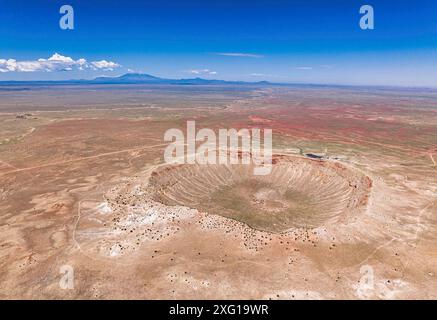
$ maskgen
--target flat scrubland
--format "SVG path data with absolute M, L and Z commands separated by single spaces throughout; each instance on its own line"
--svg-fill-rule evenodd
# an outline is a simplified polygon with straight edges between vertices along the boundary
M 368 299 L 437 298 L 437 92 L 429 89 L 410 89 L 298 86 L 147 86 L 143 85 L 37 86 L 0 86 L 0 299 L 109 299 L 113 298 L 182 299 Z M 198 128 L 272 128 L 275 159 L 271 176 L 253 178 L 243 166 L 164 165 L 163 160 L 165 146 L 164 133 L 169 128 L 185 129 L 186 120 L 195 120 Z M 60 267 L 70 265 L 74 271 L 74 289 L 62 289 Z M 308 158 L 307 154 L 319 155 L 321 159 Z

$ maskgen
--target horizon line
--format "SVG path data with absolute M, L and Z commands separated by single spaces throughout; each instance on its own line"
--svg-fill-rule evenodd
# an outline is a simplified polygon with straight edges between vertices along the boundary
M 147 73 L 137 72 L 128 72 L 114 76 L 108 76 L 102 75 L 89 79 L 79 78 L 75 79 L 55 80 L 0 80 L 0 85 L 11 83 L 35 83 L 62 84 L 72 84 L 77 85 L 81 84 L 76 82 L 83 82 L 82 84 L 94 84 L 98 85 L 113 84 L 124 84 L 128 85 L 139 84 L 161 84 L 159 83 L 135 81 L 124 83 L 86 83 L 89 82 L 94 81 L 99 78 L 116 79 L 126 75 L 145 75 L 168 81 L 196 80 L 215 81 L 222 81 L 225 83 L 219 84 L 210 83 L 208 84 L 189 84 L 192 85 L 224 85 L 228 84 L 231 85 L 237 82 L 250 85 L 262 84 L 275 85 L 297 85 L 320 86 L 360 87 L 389 88 L 412 89 L 433 89 L 437 90 L 437 85 L 433 86 L 425 85 L 402 85 L 380 84 L 362 84 L 318 82 L 272 82 L 268 80 L 248 81 L 244 80 L 240 80 L 210 79 L 200 77 L 186 78 L 165 78 Z M 179 85 L 176 83 L 168 83 L 168 85 Z

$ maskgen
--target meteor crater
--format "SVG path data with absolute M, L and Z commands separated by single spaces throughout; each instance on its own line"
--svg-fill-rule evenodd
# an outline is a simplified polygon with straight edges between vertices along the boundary
M 345 222 L 365 209 L 371 186 L 370 178 L 358 171 L 348 168 L 340 163 L 276 155 L 271 174 L 263 176 L 253 175 L 253 168 L 249 165 L 206 165 L 192 164 L 168 166 L 157 169 L 151 176 L 150 185 L 154 200 L 167 205 L 181 205 L 240 221 L 254 229 L 276 233 L 282 233 L 294 228 L 314 228 L 331 223 Z

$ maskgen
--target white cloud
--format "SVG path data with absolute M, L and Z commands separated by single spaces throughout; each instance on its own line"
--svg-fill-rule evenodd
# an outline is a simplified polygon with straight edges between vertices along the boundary
M 282 78 L 285 79 L 289 77 L 287 77 L 282 75 L 274 74 L 257 73 L 252 73 L 248 75 L 252 77 L 274 78 L 278 78 L 278 79 Z
M 62 71 L 83 70 L 87 69 L 96 70 L 111 71 L 121 66 L 114 62 L 105 60 L 90 62 L 83 58 L 75 60 L 70 57 L 64 56 L 56 53 L 47 59 L 41 58 L 37 60 L 25 61 L 18 61 L 14 59 L 0 59 L 0 72 L 34 72 L 38 71 L 43 72 L 57 72 Z
M 258 58 L 262 58 L 263 56 L 263 55 L 248 53 L 244 53 L 232 52 L 228 53 L 224 52 L 226 53 L 218 53 L 218 55 L 234 57 L 243 57 Z
M 192 74 L 199 75 L 215 75 L 218 73 L 215 71 L 213 71 L 209 69 L 195 69 L 187 71 Z
M 56 53 L 49 58 L 48 57 L 48 61 L 62 62 L 67 63 L 74 63 L 74 60 L 70 57 L 63 56 L 57 53 Z M 40 59 L 37 61 L 47 61 L 44 59 Z M 84 59 L 80 59 L 78 60 L 82 60 Z
M 92 67 L 99 69 L 111 71 L 115 68 L 119 67 L 121 65 L 110 61 L 103 60 L 99 61 L 91 62 Z
M 307 66 L 302 66 L 300 67 L 296 67 L 296 69 L 301 70 L 311 70 L 314 68 Z

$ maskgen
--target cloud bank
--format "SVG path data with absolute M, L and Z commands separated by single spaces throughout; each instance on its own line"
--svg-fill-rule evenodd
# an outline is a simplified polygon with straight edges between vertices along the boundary
M 213 71 L 209 69 L 196 69 L 192 70 L 187 71 L 192 74 L 199 75 L 215 75 L 218 73 L 215 71 Z
M 244 53 L 232 52 L 228 53 L 224 52 L 226 53 L 217 53 L 217 54 L 222 56 L 239 57 L 243 57 L 258 58 L 262 58 L 263 56 L 263 55 L 248 53 Z
M 114 62 L 105 60 L 89 62 L 83 58 L 75 60 L 70 57 L 65 56 L 55 53 L 50 58 L 46 59 L 41 58 L 37 60 L 23 61 L 18 61 L 14 59 L 0 59 L 0 72 L 51 72 L 55 72 L 79 70 L 93 70 L 112 71 L 120 66 L 119 64 Z

